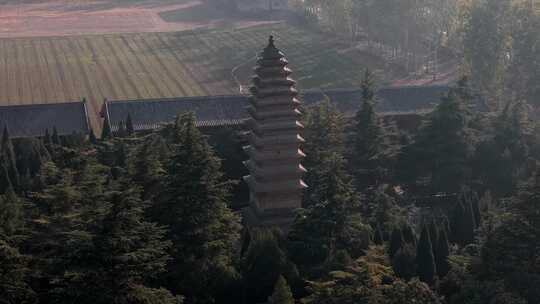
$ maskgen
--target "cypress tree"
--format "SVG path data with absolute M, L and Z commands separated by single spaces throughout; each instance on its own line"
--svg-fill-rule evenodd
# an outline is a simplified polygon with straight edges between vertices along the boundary
M 121 120 L 119 123 L 118 129 L 116 134 L 117 134 L 118 137 L 124 137 L 126 134 L 126 130 L 124 122 Z
M 18 188 L 19 184 L 20 177 L 17 166 L 17 161 L 15 155 L 13 144 L 8 131 L 7 126 L 5 126 L 3 132 L 2 141 L 0 149 L 0 166 L 4 166 L 7 170 L 8 175 L 12 186 L 16 189 Z M 8 185 L 4 184 L 6 186 Z
M 434 252 L 436 263 L 436 267 L 439 278 L 443 278 L 448 273 L 450 269 L 450 265 L 448 259 L 450 253 L 450 249 L 447 234 L 445 229 L 441 229 L 439 233 L 439 238 L 436 246 Z
M 378 179 L 377 174 L 377 170 L 380 165 L 379 161 L 383 147 L 382 148 L 383 129 L 380 124 L 379 119 L 374 109 L 375 95 L 375 83 L 373 75 L 369 70 L 366 70 L 361 86 L 362 90 L 362 104 L 356 115 L 354 122 L 355 123 L 353 144 L 351 160 L 352 166 L 352 172 L 358 185 L 357 189 L 363 189 L 368 186 L 376 184 Z
M 164 144 L 162 141 L 162 137 L 157 135 L 150 135 L 139 145 L 135 148 L 128 161 L 128 172 L 132 180 L 143 188 L 144 198 L 149 198 L 155 195 L 159 195 L 160 190 L 154 188 L 162 186 L 160 184 L 165 175 L 165 171 L 159 149 Z
M 211 300 L 212 295 L 208 290 L 218 290 L 225 277 L 232 275 L 233 254 L 239 235 L 240 226 L 238 217 L 228 208 L 231 183 L 224 178 L 220 161 L 195 125 L 195 117 L 191 112 L 178 117 L 171 145 L 171 157 L 167 166 L 166 181 L 162 197 L 155 208 L 155 213 L 160 223 L 169 227 L 169 237 L 173 242 L 173 261 L 170 265 L 169 270 L 176 289 L 189 298 Z
M 475 219 L 475 213 L 474 215 L 473 205 L 472 201 L 469 201 L 465 202 L 465 212 L 464 223 L 463 227 L 465 228 L 464 232 L 466 232 L 465 235 L 465 240 L 469 243 L 473 243 L 475 239 L 475 230 L 477 226 Z
M 21 190 L 24 195 L 28 194 L 28 192 L 32 190 L 32 182 L 33 184 L 32 176 L 30 172 L 30 168 L 26 168 L 25 173 L 21 178 Z
M 447 216 L 444 216 L 442 219 L 442 224 L 441 226 L 444 231 L 445 229 L 446 237 L 447 235 L 447 240 L 450 241 L 451 239 L 450 237 L 452 232 L 450 224 L 450 221 L 449 221 Z
M 291 258 L 299 266 L 305 265 L 307 269 L 323 263 L 334 256 L 338 249 L 348 250 L 350 255 L 356 255 L 352 252 L 357 244 L 352 247 L 350 241 L 364 239 L 369 242 L 370 233 L 359 228 L 364 226 L 350 215 L 358 203 L 358 198 L 349 176 L 345 170 L 343 157 L 337 153 L 331 153 L 320 165 L 320 179 L 317 184 L 318 188 L 313 191 L 314 202 L 318 202 L 308 208 L 303 216 L 297 218 L 289 235 L 289 242 L 294 249 L 291 249 Z
M 50 145 L 52 143 L 52 139 L 50 133 L 49 134 L 49 130 L 48 127 L 45 131 L 44 139 L 44 143 L 47 145 Z
M 127 158 L 126 144 L 122 141 L 115 143 L 115 162 L 116 166 L 123 168 L 126 168 Z
M 435 260 L 433 252 L 433 248 L 428 228 L 425 225 L 422 230 L 419 242 L 418 242 L 416 258 L 418 268 L 417 270 L 420 280 L 430 285 L 431 285 L 435 282 L 436 270 Z
M 303 206 L 307 207 L 321 202 L 319 197 L 317 197 L 316 191 L 325 185 L 321 184 L 324 180 L 327 160 L 335 153 L 342 155 L 344 148 L 344 128 L 345 122 L 342 114 L 331 104 L 329 100 L 327 100 L 314 107 L 310 107 L 306 112 L 304 123 L 305 127 L 305 131 L 304 136 L 306 141 L 303 146 L 303 150 L 307 155 L 303 163 L 308 171 L 303 177 L 304 181 L 310 186 L 305 191 L 303 197 Z
M 406 244 L 398 250 L 392 259 L 392 267 L 397 276 L 406 280 L 410 280 L 412 278 L 416 275 L 416 253 L 414 247 L 409 244 L 404 243 Z
M 52 139 L 51 139 L 53 144 L 58 145 L 62 144 L 61 143 L 61 141 L 56 127 L 53 127 L 53 130 Z
M 13 186 L 10 179 L 9 174 L 5 166 L 1 165 L 0 166 L 0 194 L 6 193 L 9 189 L 13 189 Z
M 472 144 L 467 131 L 470 114 L 468 108 L 470 101 L 460 86 L 451 89 L 441 102 L 430 115 L 425 125 L 420 129 L 413 143 L 404 148 L 400 156 L 398 177 L 405 186 L 413 189 L 418 186 L 417 180 L 424 179 L 428 181 L 427 188 L 422 190 L 432 193 L 437 193 L 441 192 L 450 193 L 458 192 L 468 180 L 470 176 L 469 153 Z
M 434 219 L 430 221 L 429 225 L 428 229 L 429 228 L 430 237 L 432 242 L 432 244 L 438 244 L 439 234 L 439 229 L 436 224 Z
M 134 134 L 134 127 L 131 115 L 129 112 L 126 119 L 126 131 L 128 136 L 130 136 Z
M 373 240 L 376 245 L 382 245 L 384 242 L 384 238 L 383 233 L 381 229 L 380 225 L 377 225 L 377 227 L 374 232 L 374 235 Z
M 474 218 L 473 209 L 470 201 L 462 199 L 459 199 L 456 204 L 453 211 L 452 216 L 451 226 L 452 230 L 452 241 L 459 244 L 463 246 L 474 242 L 475 237 L 475 233 L 474 231 L 476 226 Z
M 97 143 L 97 139 L 93 129 L 91 128 L 90 127 L 89 134 L 89 141 L 91 144 L 95 144 Z
M 275 285 L 273 294 L 269 298 L 267 302 L 269 303 L 267 304 L 294 304 L 294 299 L 290 288 L 286 280 L 283 276 L 279 276 L 279 277 Z
M 412 227 L 407 223 L 402 226 L 402 228 L 403 240 L 408 244 L 412 245 L 414 249 L 417 245 L 417 238 L 415 233 Z
M 18 228 L 22 227 L 23 219 L 23 206 L 21 201 L 10 187 L 3 195 L 0 195 L 0 237 L 9 237 L 15 234 Z
M 0 297 L 4 303 L 37 303 L 36 294 L 25 281 L 28 271 L 28 260 L 24 255 L 20 253 L 18 249 L 0 238 Z
M 403 234 L 400 228 L 396 227 L 392 232 L 390 241 L 389 250 L 389 254 L 390 258 L 393 258 L 397 251 L 401 248 L 402 248 L 404 243 L 403 238 Z
M 481 224 L 481 218 L 480 203 L 480 199 L 476 193 L 474 193 L 471 204 L 472 211 L 475 222 L 475 228 L 478 228 Z
M 101 139 L 104 140 L 106 140 L 112 137 L 112 132 L 108 116 L 106 116 L 104 120 L 103 127 L 101 135 Z
M 279 245 L 276 236 L 271 230 L 262 228 L 260 229 L 253 229 L 251 232 L 251 239 L 246 253 L 242 260 L 242 269 L 244 281 L 243 285 L 245 289 L 246 303 L 258 303 L 262 302 L 272 295 L 272 291 L 275 290 L 275 285 L 279 278 L 286 270 L 288 266 L 286 253 Z
M 149 289 L 143 283 L 165 271 L 166 265 L 170 258 L 167 251 L 172 242 L 165 240 L 166 229 L 155 224 L 145 221 L 144 212 L 149 202 L 143 202 L 140 198 L 140 194 L 138 188 L 131 188 L 123 191 L 112 193 L 110 199 L 112 207 L 104 219 L 103 227 L 96 239 L 96 252 L 101 265 L 100 272 L 100 280 L 96 282 L 100 291 L 108 297 L 107 303 L 123 303 L 124 299 L 133 297 L 133 288 L 142 288 Z M 159 299 L 160 303 L 175 303 L 175 298 L 169 293 L 165 299 L 160 296 L 153 299 L 147 297 L 153 294 L 146 290 L 145 295 L 145 302 L 152 302 Z
M 25 173 L 29 170 L 31 176 L 35 175 L 39 170 L 42 164 L 43 163 L 51 159 L 49 151 L 41 139 L 31 138 L 33 139 L 25 139 L 25 143 L 20 145 L 21 148 L 19 152 L 20 162 L 21 166 L 20 171 Z M 21 184 L 22 180 L 23 176 L 21 176 Z

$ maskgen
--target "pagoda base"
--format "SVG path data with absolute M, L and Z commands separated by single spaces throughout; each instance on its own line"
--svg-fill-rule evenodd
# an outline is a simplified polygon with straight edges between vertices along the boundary
M 243 223 L 249 227 L 277 227 L 281 229 L 285 233 L 289 231 L 291 227 L 294 222 L 296 216 L 292 209 L 284 209 L 274 210 L 262 213 L 257 210 L 252 205 L 243 209 L 242 210 Z

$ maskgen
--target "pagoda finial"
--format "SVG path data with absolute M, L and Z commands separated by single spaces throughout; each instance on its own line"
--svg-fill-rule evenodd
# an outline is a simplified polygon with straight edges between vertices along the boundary
M 274 37 L 275 36 L 271 35 L 269 37 L 269 42 L 268 47 L 270 47 L 275 48 L 274 41 Z

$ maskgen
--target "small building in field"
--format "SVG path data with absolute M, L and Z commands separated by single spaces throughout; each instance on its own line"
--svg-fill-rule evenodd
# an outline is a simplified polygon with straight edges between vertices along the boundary
M 283 11 L 289 8 L 288 0 L 236 0 L 236 9 L 241 12 L 252 13 L 264 12 L 277 11 Z

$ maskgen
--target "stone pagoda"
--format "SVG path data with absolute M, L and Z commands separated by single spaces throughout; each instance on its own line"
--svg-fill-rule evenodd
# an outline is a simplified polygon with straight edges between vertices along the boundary
M 298 93 L 295 87 L 295 81 L 289 77 L 292 71 L 287 67 L 288 63 L 281 51 L 274 46 L 274 37 L 270 36 L 268 45 L 259 55 L 251 89 L 250 105 L 247 110 L 250 114 L 250 118 L 247 123 L 249 130 L 246 134 L 249 145 L 244 148 L 249 157 L 245 164 L 251 174 L 243 178 L 250 188 L 250 206 L 244 210 L 244 218 L 249 226 L 277 226 L 287 229 L 294 219 L 294 210 L 301 207 L 303 189 L 307 187 L 301 178 L 305 171 L 300 162 L 305 155 L 300 149 L 300 144 L 304 141 L 300 134 L 303 128 L 302 124 L 298 120 L 301 114 L 298 109 L 300 102 L 296 97 Z

